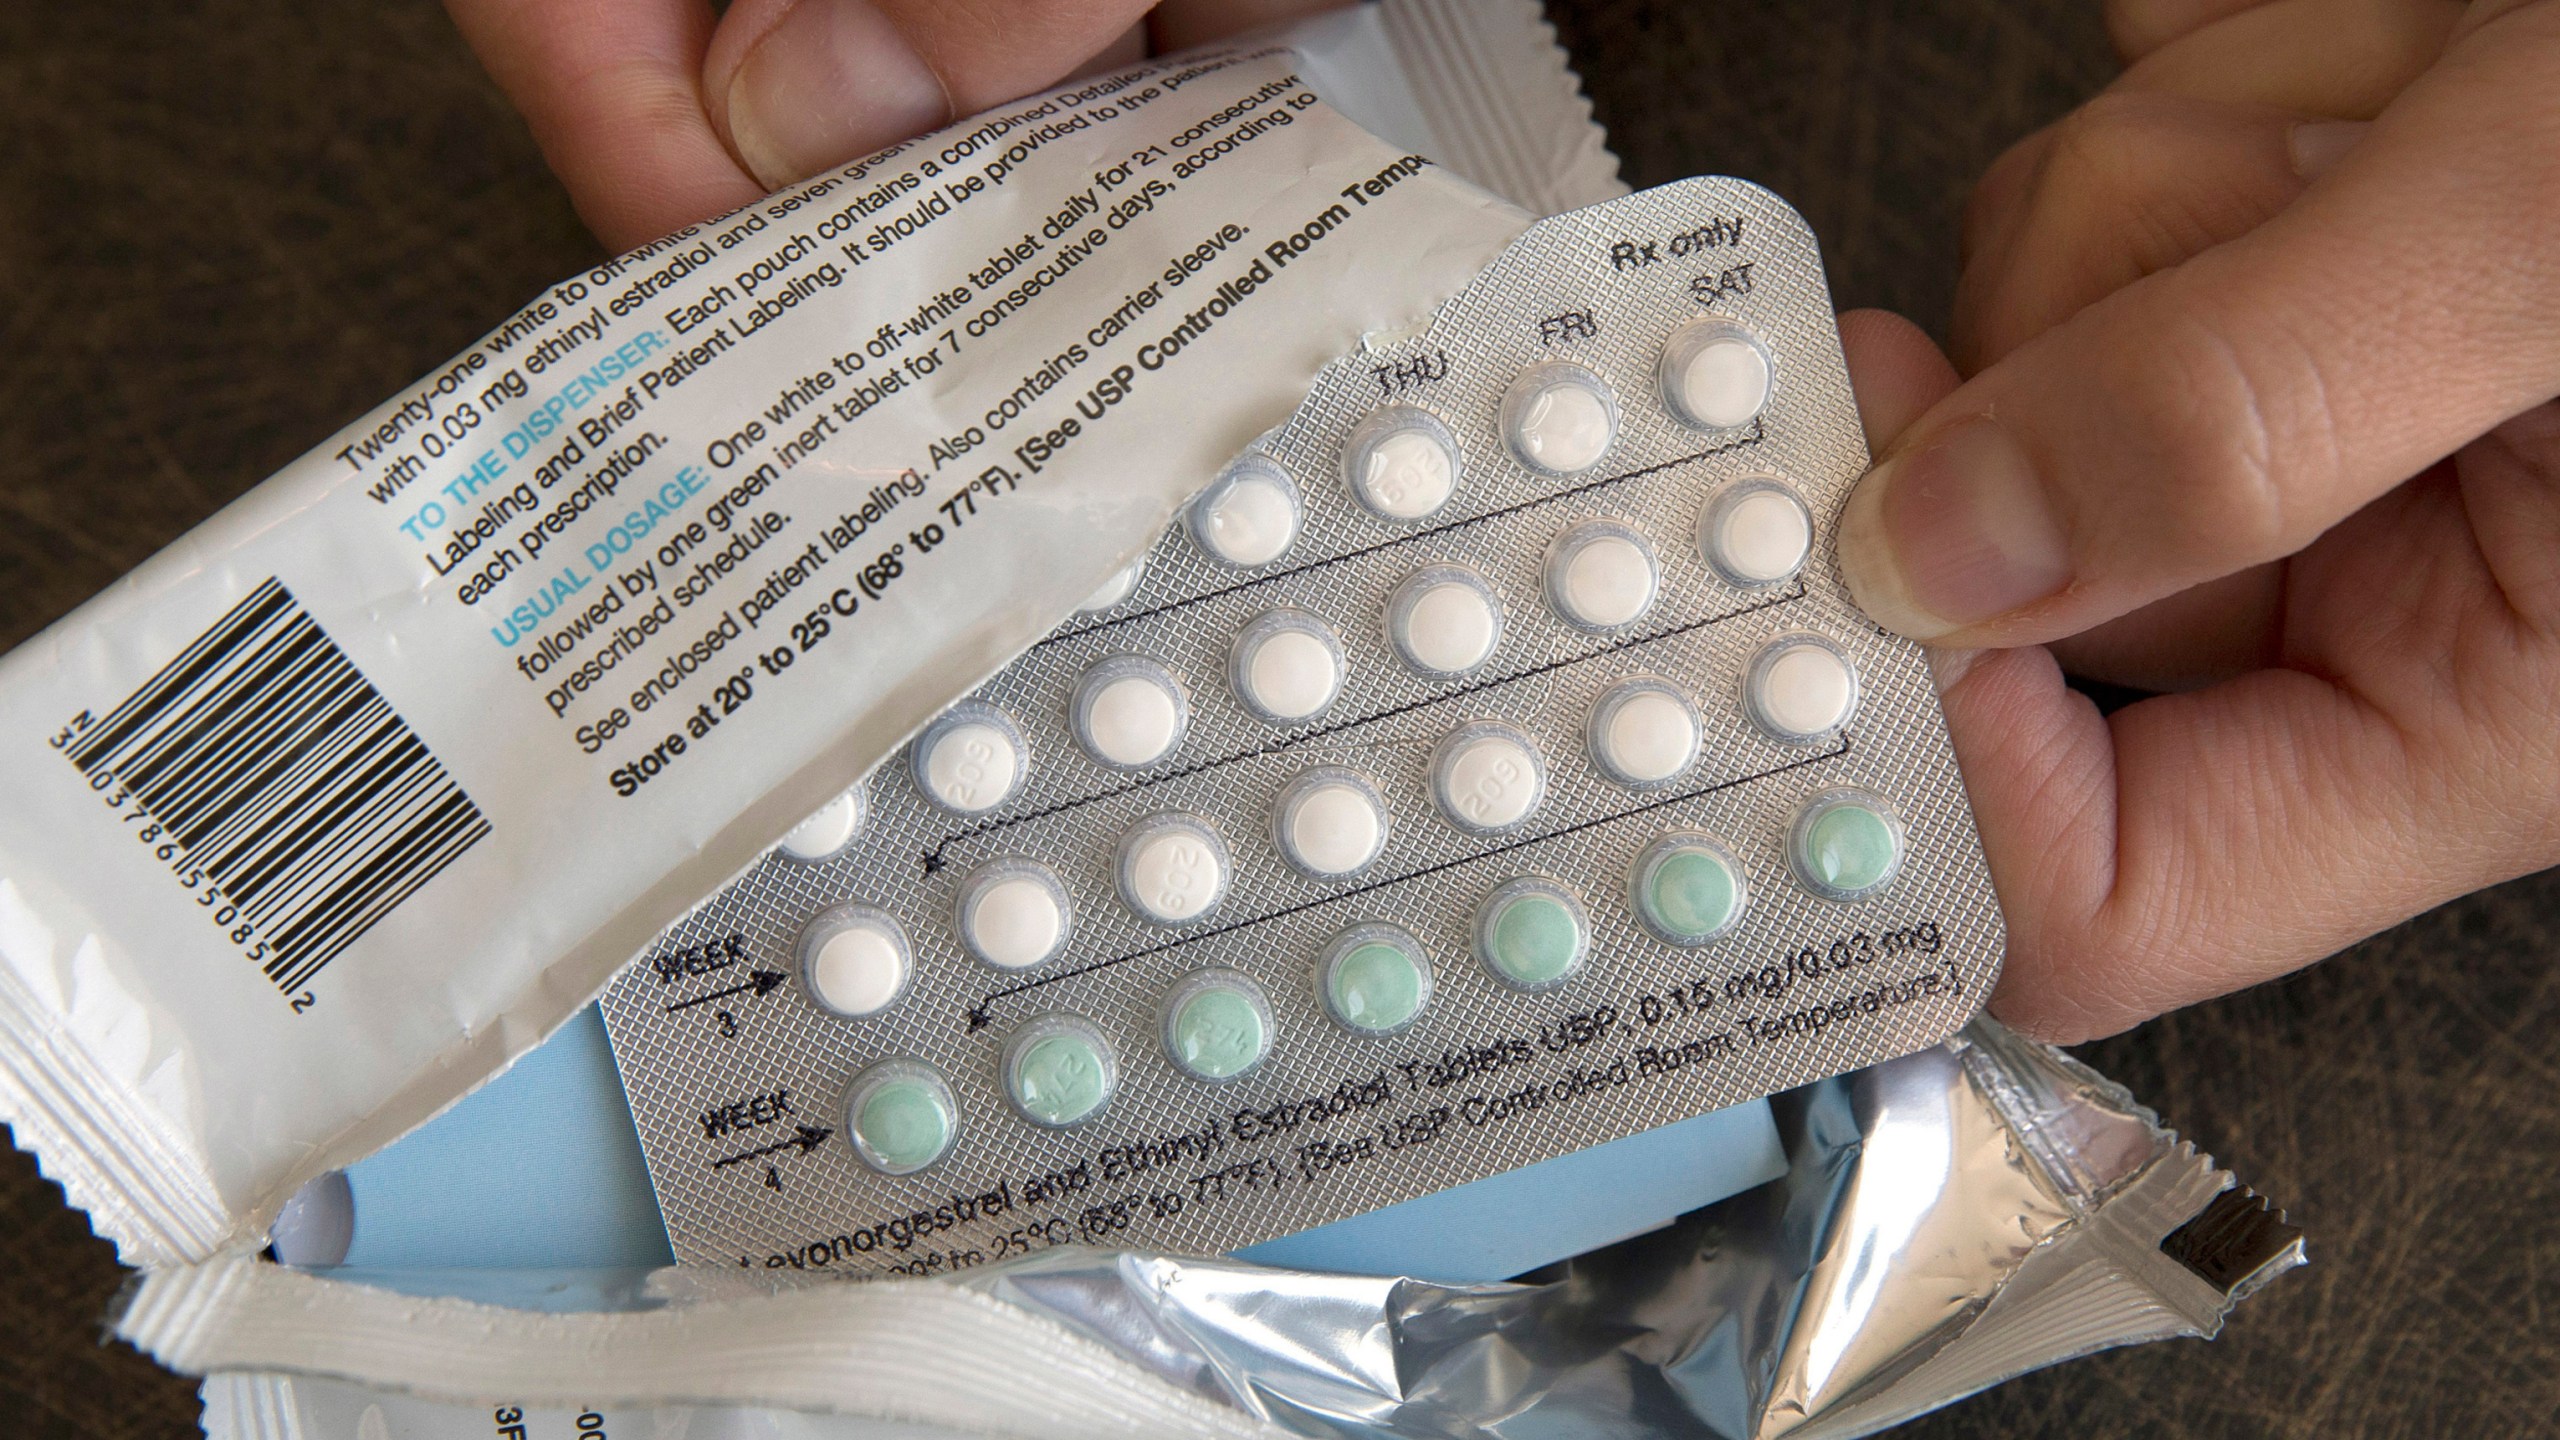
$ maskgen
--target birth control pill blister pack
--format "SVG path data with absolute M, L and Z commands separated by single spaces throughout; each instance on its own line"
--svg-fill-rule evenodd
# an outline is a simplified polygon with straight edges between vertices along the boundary
M 675 928 L 608 990 L 603 1011 L 678 1258 L 761 1269 L 938 1272 L 1065 1242 L 1226 1253 L 1922 1048 L 1951 1034 L 1988 996 L 2004 930 L 1923 656 L 1854 608 L 1832 562 L 1832 525 L 1866 458 L 1814 240 L 1798 215 L 1757 186 L 1702 178 L 1539 222 L 1417 333 L 1373 342 L 1322 371 L 1301 410 L 1213 480 L 1143 560 Z

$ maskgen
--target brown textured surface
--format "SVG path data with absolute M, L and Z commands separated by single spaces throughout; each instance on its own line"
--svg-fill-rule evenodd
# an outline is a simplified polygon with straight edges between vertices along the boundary
M 471 340 L 540 286 L 597 255 L 512 118 L 428 0 L 251 5 L 238 0 L 143 0 L 115 7 L 13 5 L 0 10 L 0 592 L 0 645 L 22 639 L 355 414 Z M 2155 1346 L 2081 1362 L 2012 1384 L 1903 1432 L 2106 1440 L 2143 1436 L 2421 1437 L 2560 1431 L 2560 878 L 2547 873 L 2449 906 L 2292 981 L 2181 1014 L 2087 1051 L 2308 1226 L 2316 1264 L 2253 1301 L 2220 1344 Z M 1954 222 L 1965 184 L 2003 145 L 2102 82 L 2109 69 L 2093 7 L 2079 0 L 1666 4 L 1558 5 L 1558 17 L 1635 184 L 1714 169 L 1765 181 L 1800 205 L 1824 239 L 1842 304 L 1891 304 L 1941 326 L 1951 284 Z M 97 1318 L 120 1281 L 109 1252 L 15 1152 L 0 1152 L 0 1412 L 13 1436 L 184 1436 L 194 1428 L 193 1386 L 98 1338 Z

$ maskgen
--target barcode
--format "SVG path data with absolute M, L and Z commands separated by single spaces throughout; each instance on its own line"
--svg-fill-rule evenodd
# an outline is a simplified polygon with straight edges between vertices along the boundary
M 279 989 L 293 993 L 491 829 L 479 810 L 417 736 L 278 581 L 271 577 L 102 719 L 84 728 L 66 753 L 93 780 L 110 776 L 214 884 L 263 943 L 262 968 Z

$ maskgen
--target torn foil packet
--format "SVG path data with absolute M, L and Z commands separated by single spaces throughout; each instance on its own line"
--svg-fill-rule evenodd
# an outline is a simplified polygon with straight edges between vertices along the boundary
M 764 1294 L 721 1272 L 597 1275 L 389 1272 L 352 1285 L 239 1258 L 151 1276 L 128 1298 L 116 1332 L 177 1369 L 206 1375 L 206 1431 L 216 1440 L 312 1436 L 567 1438 L 591 1434 L 812 1437 L 1200 1435 L 1847 1437 L 1873 1433 L 2022 1372 L 2116 1345 L 2215 1333 L 2233 1305 L 2305 1259 L 2300 1235 L 2277 1211 L 2113 1084 L 2064 1055 L 1979 1020 L 1952 1042 L 1777 1097 L 1791 1167 L 1784 1178 L 1520 1284 L 1451 1288 L 1139 1253 L 1063 1250 L 949 1279 L 848 1282 Z

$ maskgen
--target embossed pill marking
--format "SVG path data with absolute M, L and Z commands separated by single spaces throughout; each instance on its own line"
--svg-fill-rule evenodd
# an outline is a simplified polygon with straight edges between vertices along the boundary
M 1197 816 L 1166 812 L 1138 822 L 1123 837 L 1117 853 L 1116 876 L 1122 899 L 1143 918 L 1161 925 L 1189 924 L 1208 915 L 1225 895 L 1231 876 L 1230 855 L 1214 827 Z
M 914 779 L 929 800 L 955 814 L 978 815 L 999 807 L 1019 789 L 1027 770 L 1027 749 L 1019 728 L 1002 712 L 981 702 L 965 701 L 947 710 L 920 734 L 912 749 Z
M 1006 1046 L 1001 1063 L 1008 1099 L 1023 1117 L 1043 1127 L 1066 1127 L 1091 1119 L 1105 1107 L 1117 1085 L 1116 1056 L 1094 1023 L 1078 1015 L 1054 1014 L 1030 1021 L 1018 1030 Z
M 1343 449 L 1343 472 L 1348 489 L 1361 504 L 1380 518 L 1400 522 L 1420 521 L 1438 513 L 1455 494 L 1463 470 L 1458 442 L 1444 423 L 1426 411 L 1407 405 L 1389 405 L 1373 412 L 1348 436 Z
M 1212 969 L 1189 975 L 1169 992 L 1164 1003 L 1162 1037 L 1166 1053 L 1177 1068 L 1196 1079 L 1218 1082 L 1237 1078 L 1258 1066 L 1271 1049 L 1275 1029 L 1271 1006 L 1259 986 L 1248 977 L 1234 970 Z
M 1458 727 L 1436 747 L 1431 773 L 1434 798 L 1449 821 L 1473 833 L 1496 833 L 1516 827 L 1537 811 L 1545 793 L 1545 767 L 1534 741 L 1520 729 L 1500 722 L 1481 721 Z

